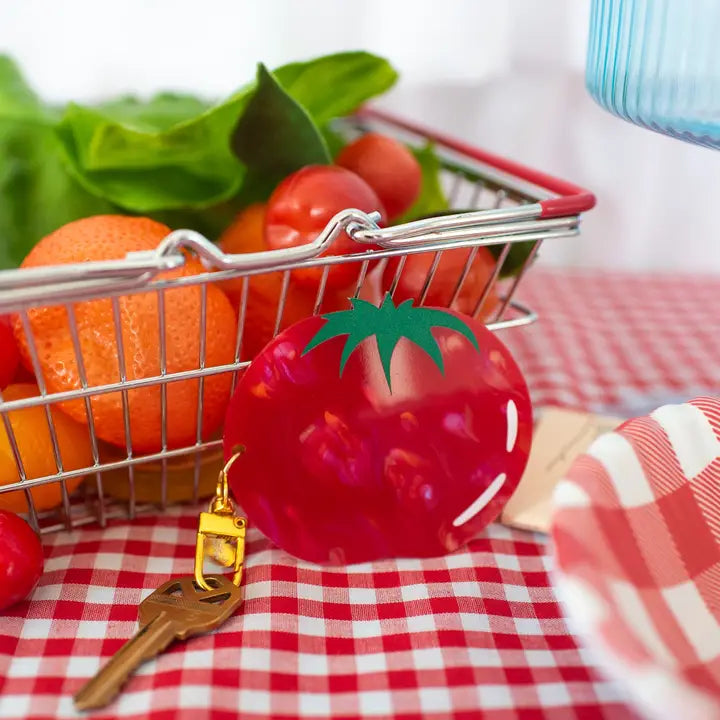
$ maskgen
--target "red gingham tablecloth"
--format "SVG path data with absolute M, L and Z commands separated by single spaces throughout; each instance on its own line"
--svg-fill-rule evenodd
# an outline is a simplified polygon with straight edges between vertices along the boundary
M 485 718 L 492 720 L 631 718 L 622 688 L 600 676 L 589 653 L 570 632 L 551 586 L 552 559 L 545 537 L 493 525 L 465 550 L 434 560 L 400 560 L 329 569 L 300 562 L 277 549 L 251 528 L 246 562 L 245 601 L 238 613 L 216 633 L 178 644 L 138 671 L 115 703 L 92 718 L 330 718 Z M 720 384 L 720 277 L 660 277 L 537 269 L 531 273 L 520 296 L 539 311 L 543 320 L 533 327 L 504 333 L 525 372 L 536 403 L 617 410 L 710 392 Z M 198 508 L 181 508 L 131 522 L 113 521 L 105 530 L 90 528 L 45 536 L 46 570 L 31 601 L 17 606 L 0 619 L 0 718 L 75 718 L 71 696 L 135 630 L 138 601 L 170 577 L 191 572 Z

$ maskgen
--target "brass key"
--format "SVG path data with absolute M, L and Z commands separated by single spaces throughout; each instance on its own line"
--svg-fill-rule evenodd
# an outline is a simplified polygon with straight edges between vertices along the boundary
M 211 590 L 203 590 L 191 577 L 168 581 L 143 600 L 139 607 L 139 630 L 74 697 L 75 706 L 80 710 L 103 707 L 113 700 L 129 677 L 139 665 L 159 654 L 175 639 L 184 639 L 213 630 L 230 617 L 241 602 L 242 590 L 221 574 L 204 577 Z

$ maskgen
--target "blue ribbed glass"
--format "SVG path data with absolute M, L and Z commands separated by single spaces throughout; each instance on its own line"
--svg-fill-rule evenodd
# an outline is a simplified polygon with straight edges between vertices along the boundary
M 586 84 L 591 95 L 606 109 L 636 124 L 688 141 L 720 149 L 720 0 L 592 0 L 591 21 L 586 73 Z

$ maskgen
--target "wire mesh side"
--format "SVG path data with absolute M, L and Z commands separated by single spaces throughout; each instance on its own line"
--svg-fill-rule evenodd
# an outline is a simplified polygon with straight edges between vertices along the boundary
M 125 353 L 122 329 L 120 307 L 118 298 L 112 298 L 113 321 L 118 362 L 119 380 L 122 385 L 128 381 L 125 360 Z M 126 456 L 129 461 L 133 459 L 132 437 L 128 389 L 121 388 L 121 397 Z M 128 489 L 127 512 L 130 519 L 135 517 L 136 510 L 135 467 L 132 463 L 127 466 L 128 478 Z
M 18 476 L 17 486 L 20 488 L 17 492 L 22 493 L 27 506 L 27 513 L 30 524 L 37 533 L 39 530 L 39 524 L 36 510 L 34 504 L 34 500 L 30 489 L 27 485 L 27 474 L 9 413 L 4 410 L 0 410 L 4 429 L 10 446 Z M 0 391 L 0 408 L 3 404 L 3 395 Z
M 205 369 L 206 359 L 207 321 L 207 285 L 202 285 L 200 297 L 200 316 L 198 341 L 199 345 L 198 361 L 200 370 Z M 197 396 L 196 437 L 196 447 L 201 447 L 203 438 L 204 399 L 205 377 L 201 375 L 198 379 Z M 199 490 L 201 463 L 201 456 L 199 451 L 195 456 L 194 460 L 192 501 L 197 503 L 199 495 Z
M 54 419 L 48 402 L 43 405 L 44 412 L 52 447 L 53 458 L 57 469 L 57 480 L 60 484 L 61 491 L 62 507 L 64 512 L 66 526 L 70 528 L 69 509 L 69 499 L 63 473 L 63 464 Z M 19 314 L 22 325 L 26 346 L 31 362 L 39 392 L 42 398 L 46 399 L 48 394 L 44 376 L 42 370 L 33 329 L 28 312 L 24 311 Z M 34 498 L 31 492 L 28 499 L 30 514 L 37 513 L 37 509 L 34 505 Z
M 80 341 L 74 307 L 67 304 L 66 309 L 68 321 L 78 374 L 82 389 L 87 390 L 89 386 L 82 349 Z M 94 466 L 96 467 L 100 464 L 98 442 L 91 400 L 90 396 L 84 396 L 84 404 L 91 450 Z M 97 509 L 98 521 L 103 528 L 106 522 L 104 506 L 104 492 L 101 474 L 96 472 L 95 477 L 98 502 Z M 63 502 L 68 520 L 68 526 L 70 526 L 70 511 L 69 502 L 65 503 L 66 485 L 63 479 L 63 487 L 65 491 L 63 495 Z
M 165 289 L 160 289 L 157 296 L 158 310 L 158 335 L 160 371 L 161 377 L 167 377 L 167 343 Z M 160 387 L 160 416 L 161 446 L 164 454 L 167 450 L 167 384 L 163 383 Z M 167 461 L 164 455 L 162 461 L 160 499 L 160 509 L 165 509 L 167 505 Z

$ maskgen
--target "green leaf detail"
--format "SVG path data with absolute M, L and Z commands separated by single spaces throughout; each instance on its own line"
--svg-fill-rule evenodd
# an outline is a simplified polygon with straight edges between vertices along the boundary
M 303 356 L 323 343 L 335 337 L 347 336 L 340 360 L 339 371 L 340 377 L 351 354 L 363 340 L 369 337 L 375 337 L 385 377 L 392 393 L 390 369 L 394 350 L 401 338 L 405 337 L 426 352 L 443 375 L 445 371 L 441 349 L 431 331 L 435 327 L 444 327 L 462 334 L 479 352 L 480 348 L 472 331 L 466 322 L 449 312 L 435 308 L 413 307 L 411 299 L 395 306 L 389 292 L 379 307 L 358 298 L 351 299 L 352 309 L 330 313 L 322 316 L 326 322 L 311 339 L 303 351 Z
M 421 148 L 411 150 L 420 166 L 421 172 L 421 185 L 419 195 L 411 207 L 399 218 L 395 222 L 399 223 L 412 221 L 421 218 L 441 214 L 449 209 L 449 204 L 441 185 L 440 176 L 441 164 L 432 144 L 430 143 Z
M 331 120 L 351 113 L 371 98 L 387 91 L 397 80 L 398 74 L 386 59 L 363 51 L 349 51 L 320 57 L 312 60 L 287 64 L 274 70 L 275 77 L 282 86 L 297 102 L 301 104 L 320 128 Z
M 275 184 L 291 173 L 307 165 L 316 164 L 330 164 L 331 157 L 325 141 L 317 127 L 305 109 L 283 89 L 275 77 L 263 64 L 259 64 L 257 72 L 257 87 L 234 131 L 231 140 L 232 147 L 237 157 L 252 171 L 267 178 L 271 184 Z
M 64 160 L 70 172 L 88 192 L 106 199 L 131 212 L 147 213 L 173 209 L 200 209 L 230 199 L 239 189 L 246 170 L 230 149 L 229 137 L 248 98 L 239 94 L 220 104 L 199 112 L 200 104 L 186 97 L 163 94 L 143 104 L 131 99 L 89 107 L 69 103 L 56 129 Z

